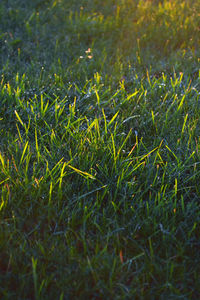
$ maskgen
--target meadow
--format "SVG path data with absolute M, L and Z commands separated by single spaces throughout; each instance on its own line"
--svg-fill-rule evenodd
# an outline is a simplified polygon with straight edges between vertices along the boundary
M 196 0 L 147 0 L 34 0 L 0 0 L 0 227 L 0 299 L 34 300 L 104 299 L 200 299 L 200 111 L 200 2 Z

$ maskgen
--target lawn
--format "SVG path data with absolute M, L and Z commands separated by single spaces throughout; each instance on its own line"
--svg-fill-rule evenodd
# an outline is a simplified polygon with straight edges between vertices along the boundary
M 105 299 L 200 299 L 200 79 L 200 0 L 147 0 L 34 0 L 0 0 L 0 214 L 0 299 L 38 300 Z

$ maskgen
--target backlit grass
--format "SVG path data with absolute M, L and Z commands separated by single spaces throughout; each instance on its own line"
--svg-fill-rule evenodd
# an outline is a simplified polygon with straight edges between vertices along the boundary
M 200 112 L 199 29 L 200 4 L 197 0 L 179 1 L 133 1 L 129 0 L 79 1 L 71 0 L 49 1 L 1 0 L 0 5 L 0 185 L 1 192 L 0 213 L 0 294 L 2 299 L 190 299 L 200 298 L 199 278 L 200 222 L 199 202 L 200 194 L 200 131 L 199 116 Z

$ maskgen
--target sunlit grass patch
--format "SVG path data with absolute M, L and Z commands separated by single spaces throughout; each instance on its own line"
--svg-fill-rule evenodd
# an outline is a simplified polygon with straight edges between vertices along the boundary
M 200 176 L 199 161 L 200 157 L 199 96 L 200 83 L 199 62 L 199 1 L 80 1 L 40 1 L 28 2 L 22 1 L 1 1 L 0 6 L 0 73 L 0 239 L 0 294 L 2 299 L 143 299 L 168 298 L 198 299 L 200 294 L 199 285 L 199 182 Z

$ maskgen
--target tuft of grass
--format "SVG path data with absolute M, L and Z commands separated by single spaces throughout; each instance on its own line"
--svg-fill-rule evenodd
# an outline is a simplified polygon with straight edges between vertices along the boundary
M 199 0 L 151 1 L 78 1 L 71 0 L 49 1 L 2 0 L 0 4 L 0 159 L 0 294 L 2 299 L 168 299 L 198 299 L 200 295 L 199 282 L 200 213 L 199 208 L 200 153 L 199 100 L 200 81 L 199 60 Z

